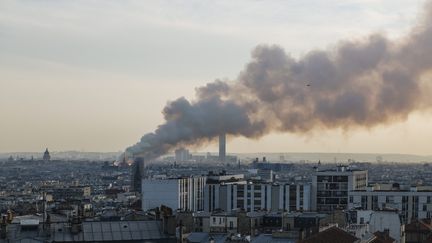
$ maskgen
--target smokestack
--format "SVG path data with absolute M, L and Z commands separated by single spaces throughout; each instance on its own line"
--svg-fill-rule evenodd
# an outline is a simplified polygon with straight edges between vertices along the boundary
M 226 160 L 226 135 L 227 134 L 223 133 L 219 135 L 219 159 L 221 162 L 225 162 Z

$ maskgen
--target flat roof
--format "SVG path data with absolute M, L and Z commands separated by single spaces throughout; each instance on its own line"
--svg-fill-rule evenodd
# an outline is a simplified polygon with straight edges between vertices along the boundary
M 163 232 L 162 226 L 160 221 L 111 221 L 89 222 L 82 222 L 82 231 L 76 234 L 73 234 L 62 225 L 58 225 L 54 226 L 54 230 L 52 238 L 55 242 L 74 242 L 78 241 L 83 242 L 92 242 L 99 241 L 97 242 L 110 241 L 139 241 L 168 239 L 170 237 L 166 235 Z
M 23 219 L 21 220 L 20 221 L 20 225 L 23 226 L 35 226 L 39 225 L 39 221 L 40 223 L 39 219 Z

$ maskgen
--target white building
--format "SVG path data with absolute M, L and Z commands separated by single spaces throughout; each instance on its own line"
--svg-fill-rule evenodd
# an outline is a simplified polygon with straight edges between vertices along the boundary
M 174 211 L 178 210 L 185 211 L 202 211 L 204 208 L 204 189 L 206 181 L 206 177 L 202 176 L 197 177 L 176 178 L 162 179 L 142 179 L 142 209 L 145 211 L 164 205 L 171 208 Z
M 210 222 L 210 232 L 215 233 L 228 232 L 232 233 L 236 233 L 237 231 L 237 221 L 238 223 L 237 216 L 227 213 L 217 213 L 212 215 L 211 214 L 209 224 Z
M 377 210 L 390 209 L 395 209 L 398 211 L 403 223 L 409 223 L 411 220 L 416 219 L 431 218 L 432 214 L 432 192 L 431 188 L 425 187 L 402 187 L 396 184 L 392 187 L 386 187 L 378 185 L 373 187 L 369 187 L 365 190 L 357 190 L 349 192 L 349 203 L 348 205 L 349 209 Z
M 374 232 L 379 231 L 383 232 L 387 230 L 389 231 L 389 236 L 395 239 L 397 243 L 401 243 L 405 242 L 404 229 L 404 225 L 401 221 L 397 213 L 390 211 L 375 211 L 370 215 L 369 226 L 370 232 Z
M 356 210 L 354 211 L 350 211 L 351 217 L 355 214 L 355 220 L 345 229 L 349 232 L 353 234 L 357 237 L 362 239 L 366 238 L 373 233 L 378 231 L 383 232 L 388 232 L 390 237 L 394 239 L 399 243 L 405 243 L 404 225 L 401 221 L 398 214 L 395 210 L 378 211 L 364 210 Z
M 204 199 L 204 209 L 209 212 L 220 209 L 226 212 L 230 212 L 239 209 L 243 209 L 249 212 L 259 211 L 263 210 L 268 211 L 285 211 L 289 212 L 294 211 L 310 211 L 311 189 L 311 185 L 306 183 L 304 184 L 276 184 L 261 182 L 230 181 L 228 182 L 222 182 L 218 183 L 208 182 L 205 188 Z
M 366 188 L 368 181 L 368 175 L 366 170 L 353 170 L 345 166 L 338 166 L 336 170 L 318 171 L 312 176 L 312 198 L 311 203 L 312 205 L 311 209 L 315 211 L 326 212 L 332 211 L 336 209 L 346 209 L 348 205 L 348 192 L 352 190 L 361 190 Z

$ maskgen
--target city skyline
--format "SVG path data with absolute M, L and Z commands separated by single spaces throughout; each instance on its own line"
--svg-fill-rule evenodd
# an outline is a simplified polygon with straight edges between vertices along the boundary
M 331 1 L 326 4 L 318 3 L 315 8 L 308 9 L 306 4 L 294 3 L 283 5 L 279 2 L 266 5 L 261 2 L 252 2 L 248 5 L 223 2 L 207 5 L 196 2 L 171 4 L 164 2 L 142 4 L 130 1 L 123 3 L 107 2 L 103 9 L 98 9 L 98 2 L 46 2 L 4 1 L 1 18 L 5 20 L 0 35 L 0 44 L 6 46 L 6 51 L 0 54 L 0 72 L 4 74 L 0 98 L 2 105 L 0 110 L 5 117 L 1 130 L 0 152 L 21 151 L 38 151 L 46 147 L 56 150 L 119 151 L 133 144 L 144 134 L 153 131 L 162 121 L 161 111 L 168 100 L 172 101 L 182 96 L 192 99 L 194 90 L 218 78 L 233 80 L 249 61 L 251 51 L 259 44 L 278 44 L 295 57 L 301 57 L 311 49 L 329 50 L 341 40 L 363 38 L 372 33 L 383 32 L 393 41 L 403 37 L 411 27 L 416 25 L 425 1 L 363 1 Z M 408 119 L 367 128 L 318 130 L 307 134 L 296 134 L 274 132 L 259 139 L 227 138 L 228 152 L 341 152 L 429 154 L 428 139 L 432 134 L 428 126 L 432 117 L 427 111 L 411 112 Z M 217 143 L 197 149 L 198 151 L 217 150 Z M 239 6 L 248 6 L 239 12 Z M 151 15 L 152 10 L 162 14 Z M 339 10 L 333 15 L 333 10 Z

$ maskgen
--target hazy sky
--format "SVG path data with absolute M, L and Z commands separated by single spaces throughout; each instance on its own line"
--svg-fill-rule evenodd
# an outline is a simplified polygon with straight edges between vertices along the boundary
M 416 21 L 425 0 L 350 0 L 230 1 L 145 1 L 39 0 L 1 0 L 0 8 L 0 152 L 17 151 L 40 151 L 47 147 L 54 150 L 119 151 L 136 142 L 143 134 L 153 131 L 162 120 L 161 110 L 168 101 L 183 96 L 193 99 L 195 88 L 219 78 L 235 79 L 249 59 L 251 50 L 258 44 L 277 44 L 284 47 L 286 52 L 298 57 L 313 49 L 329 49 L 343 39 L 357 39 L 376 32 L 383 33 L 393 39 L 403 36 Z M 336 130 L 316 133 L 309 137 L 287 134 L 271 134 L 256 142 L 240 138 L 228 141 L 228 152 L 376 152 L 431 154 L 430 149 L 432 115 L 415 113 L 405 122 L 363 130 L 350 131 L 346 133 Z M 201 151 L 215 151 L 217 147 L 210 145 Z

